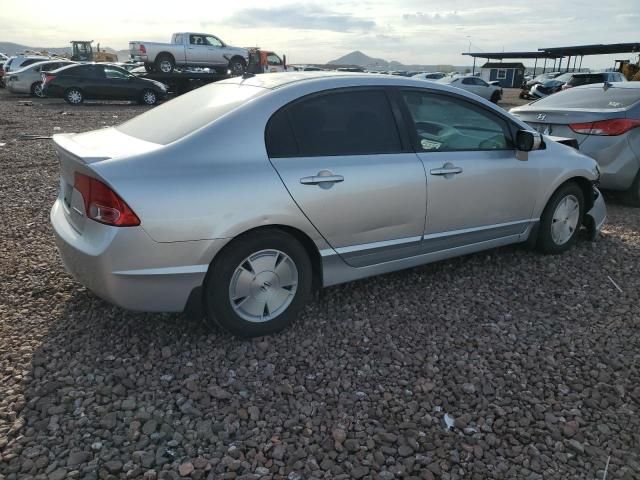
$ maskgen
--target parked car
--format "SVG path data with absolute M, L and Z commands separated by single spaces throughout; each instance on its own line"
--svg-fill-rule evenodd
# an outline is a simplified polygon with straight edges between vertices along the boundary
M 25 67 L 38 62 L 46 61 L 51 59 L 51 57 L 40 55 L 32 55 L 30 56 L 19 55 L 11 57 L 5 62 L 4 67 L 5 74 Z
M 446 75 L 445 73 L 439 72 L 423 72 L 425 73 L 420 73 L 412 75 L 411 79 L 412 78 L 424 80 L 439 80 L 445 77 Z
M 54 143 L 61 166 L 61 189 L 50 216 L 62 261 L 75 278 L 101 297 L 126 308 L 149 311 L 205 311 L 206 319 L 243 336 L 263 335 L 282 329 L 294 320 L 313 288 L 341 283 L 512 243 L 528 241 L 548 253 L 559 253 L 570 248 L 582 223 L 595 235 L 607 214 L 603 199 L 593 184 L 598 180 L 597 162 L 572 148 L 544 139 L 524 123 L 480 97 L 447 85 L 401 77 L 313 72 L 295 72 L 232 78 L 201 87 L 115 127 L 78 134 L 55 134 Z
M 626 82 L 627 80 L 622 73 L 616 72 L 598 72 L 594 73 L 573 73 L 571 77 L 561 88 L 566 89 L 589 84 L 603 83 L 607 82 L 611 83 L 618 82 Z
M 219 69 L 225 74 L 228 70 L 235 75 L 240 75 L 245 71 L 248 64 L 249 55 L 247 49 L 230 46 L 214 35 L 204 33 L 182 32 L 173 34 L 171 43 L 162 43 L 142 41 L 133 41 L 129 42 L 130 55 L 133 61 L 143 62 L 148 71 L 157 70 L 166 73 L 170 73 L 177 67 L 213 67 Z
M 438 83 L 447 84 L 451 86 L 465 90 L 480 96 L 495 103 L 497 103 L 502 97 L 502 88 L 499 86 L 491 85 L 482 79 L 474 76 L 456 76 L 452 77 L 444 77 L 438 81 Z
M 5 78 L 6 88 L 13 93 L 27 93 L 39 97 L 44 97 L 42 89 L 42 73 L 58 69 L 64 66 L 75 64 L 76 63 L 68 60 L 56 60 L 54 61 L 48 61 L 38 62 L 7 74 Z
M 607 88 L 602 84 L 592 84 L 569 89 L 530 104 L 511 109 L 512 113 L 542 133 L 555 136 L 576 138 L 581 152 L 594 158 L 598 163 L 601 173 L 600 183 L 603 188 L 626 192 L 627 199 L 636 206 L 640 205 L 640 82 L 618 82 Z
M 549 95 L 553 94 L 562 90 L 562 86 L 573 76 L 573 73 L 564 73 L 552 79 L 544 81 L 545 82 L 533 85 L 529 93 L 529 98 L 534 99 L 538 99 L 543 98 Z
M 153 80 L 138 77 L 124 69 L 110 64 L 89 63 L 69 65 L 47 73 L 43 77 L 42 91 L 46 97 L 63 98 L 69 103 L 77 105 L 88 99 L 132 100 L 149 105 L 153 105 L 159 100 L 166 98 L 168 88 L 163 84 Z
M 525 78 L 522 85 L 521 91 L 519 94 L 519 98 L 523 99 L 527 99 L 532 98 L 530 94 L 530 90 L 536 85 L 540 84 L 553 79 L 561 75 L 561 72 L 547 72 L 529 79 Z

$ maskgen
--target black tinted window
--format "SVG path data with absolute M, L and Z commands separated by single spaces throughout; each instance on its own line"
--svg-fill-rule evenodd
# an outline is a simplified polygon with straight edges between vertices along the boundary
M 85 77 L 95 78 L 100 77 L 104 77 L 104 72 L 101 66 L 97 65 L 81 65 L 65 70 L 64 76 Z
M 605 81 L 605 75 L 601 74 L 592 74 L 588 75 L 581 75 L 572 77 L 567 83 L 568 85 L 573 86 L 577 86 L 596 83 L 601 83 Z
M 507 122 L 496 114 L 488 111 L 468 101 L 449 96 L 417 91 L 404 91 L 403 96 L 410 115 L 414 123 L 417 140 L 416 149 L 420 151 L 497 150 L 512 149 L 513 145 Z
M 385 93 L 380 90 L 358 90 L 327 93 L 297 102 L 286 108 L 287 115 L 297 143 L 300 156 L 323 156 L 395 153 L 401 151 L 401 144 L 393 115 Z
M 274 158 L 278 158 L 294 156 L 298 155 L 298 150 L 292 129 L 288 117 L 287 109 L 285 108 L 273 115 L 268 123 L 265 135 L 266 146 L 269 157 Z

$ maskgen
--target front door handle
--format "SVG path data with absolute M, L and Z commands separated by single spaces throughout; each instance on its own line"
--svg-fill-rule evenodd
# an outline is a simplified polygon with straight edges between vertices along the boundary
M 455 175 L 463 172 L 463 168 L 454 166 L 453 164 L 447 163 L 443 167 L 430 170 L 430 174 L 433 175 L 445 176 L 450 175 Z

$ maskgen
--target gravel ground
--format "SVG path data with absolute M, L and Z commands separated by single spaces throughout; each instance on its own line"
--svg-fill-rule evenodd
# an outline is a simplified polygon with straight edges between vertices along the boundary
M 47 215 L 57 192 L 58 170 L 50 140 L 20 140 L 20 135 L 90 130 L 118 123 L 144 110 L 141 106 L 94 104 L 73 108 L 58 100 L 35 100 L 27 106 L 0 89 L 0 431 L 0 479 L 234 478 L 341 479 L 602 479 L 609 456 L 608 478 L 640 479 L 640 308 L 636 302 L 640 286 L 640 211 L 609 201 L 609 223 L 596 244 L 583 239 L 563 256 L 543 256 L 520 247 L 504 248 L 327 289 L 307 307 L 300 321 L 280 335 L 246 341 L 207 328 L 182 316 L 133 313 L 108 305 L 74 282 L 60 265 Z

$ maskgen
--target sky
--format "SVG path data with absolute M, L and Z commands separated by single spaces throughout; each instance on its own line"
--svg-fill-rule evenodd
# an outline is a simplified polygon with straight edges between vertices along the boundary
M 288 63 L 324 63 L 357 49 L 372 57 L 399 61 L 405 64 L 443 64 L 468 65 L 471 61 L 461 52 L 534 51 L 539 48 L 586 44 L 640 41 L 640 0 L 582 0 L 578 2 L 551 0 L 494 0 L 490 2 L 473 0 L 398 0 L 394 1 L 316 0 L 301 1 L 273 0 L 268 2 L 253 0 L 214 1 L 208 0 L 191 0 L 187 2 L 140 0 L 110 0 L 106 2 L 67 0 L 0 0 L 0 40 L 41 47 L 69 46 L 69 40 L 91 40 L 118 50 L 127 49 L 129 40 L 169 42 L 172 32 L 193 31 L 215 34 L 229 44 L 242 47 L 257 46 L 287 55 Z M 613 59 L 632 55 L 586 57 L 583 66 L 601 68 L 613 66 Z

